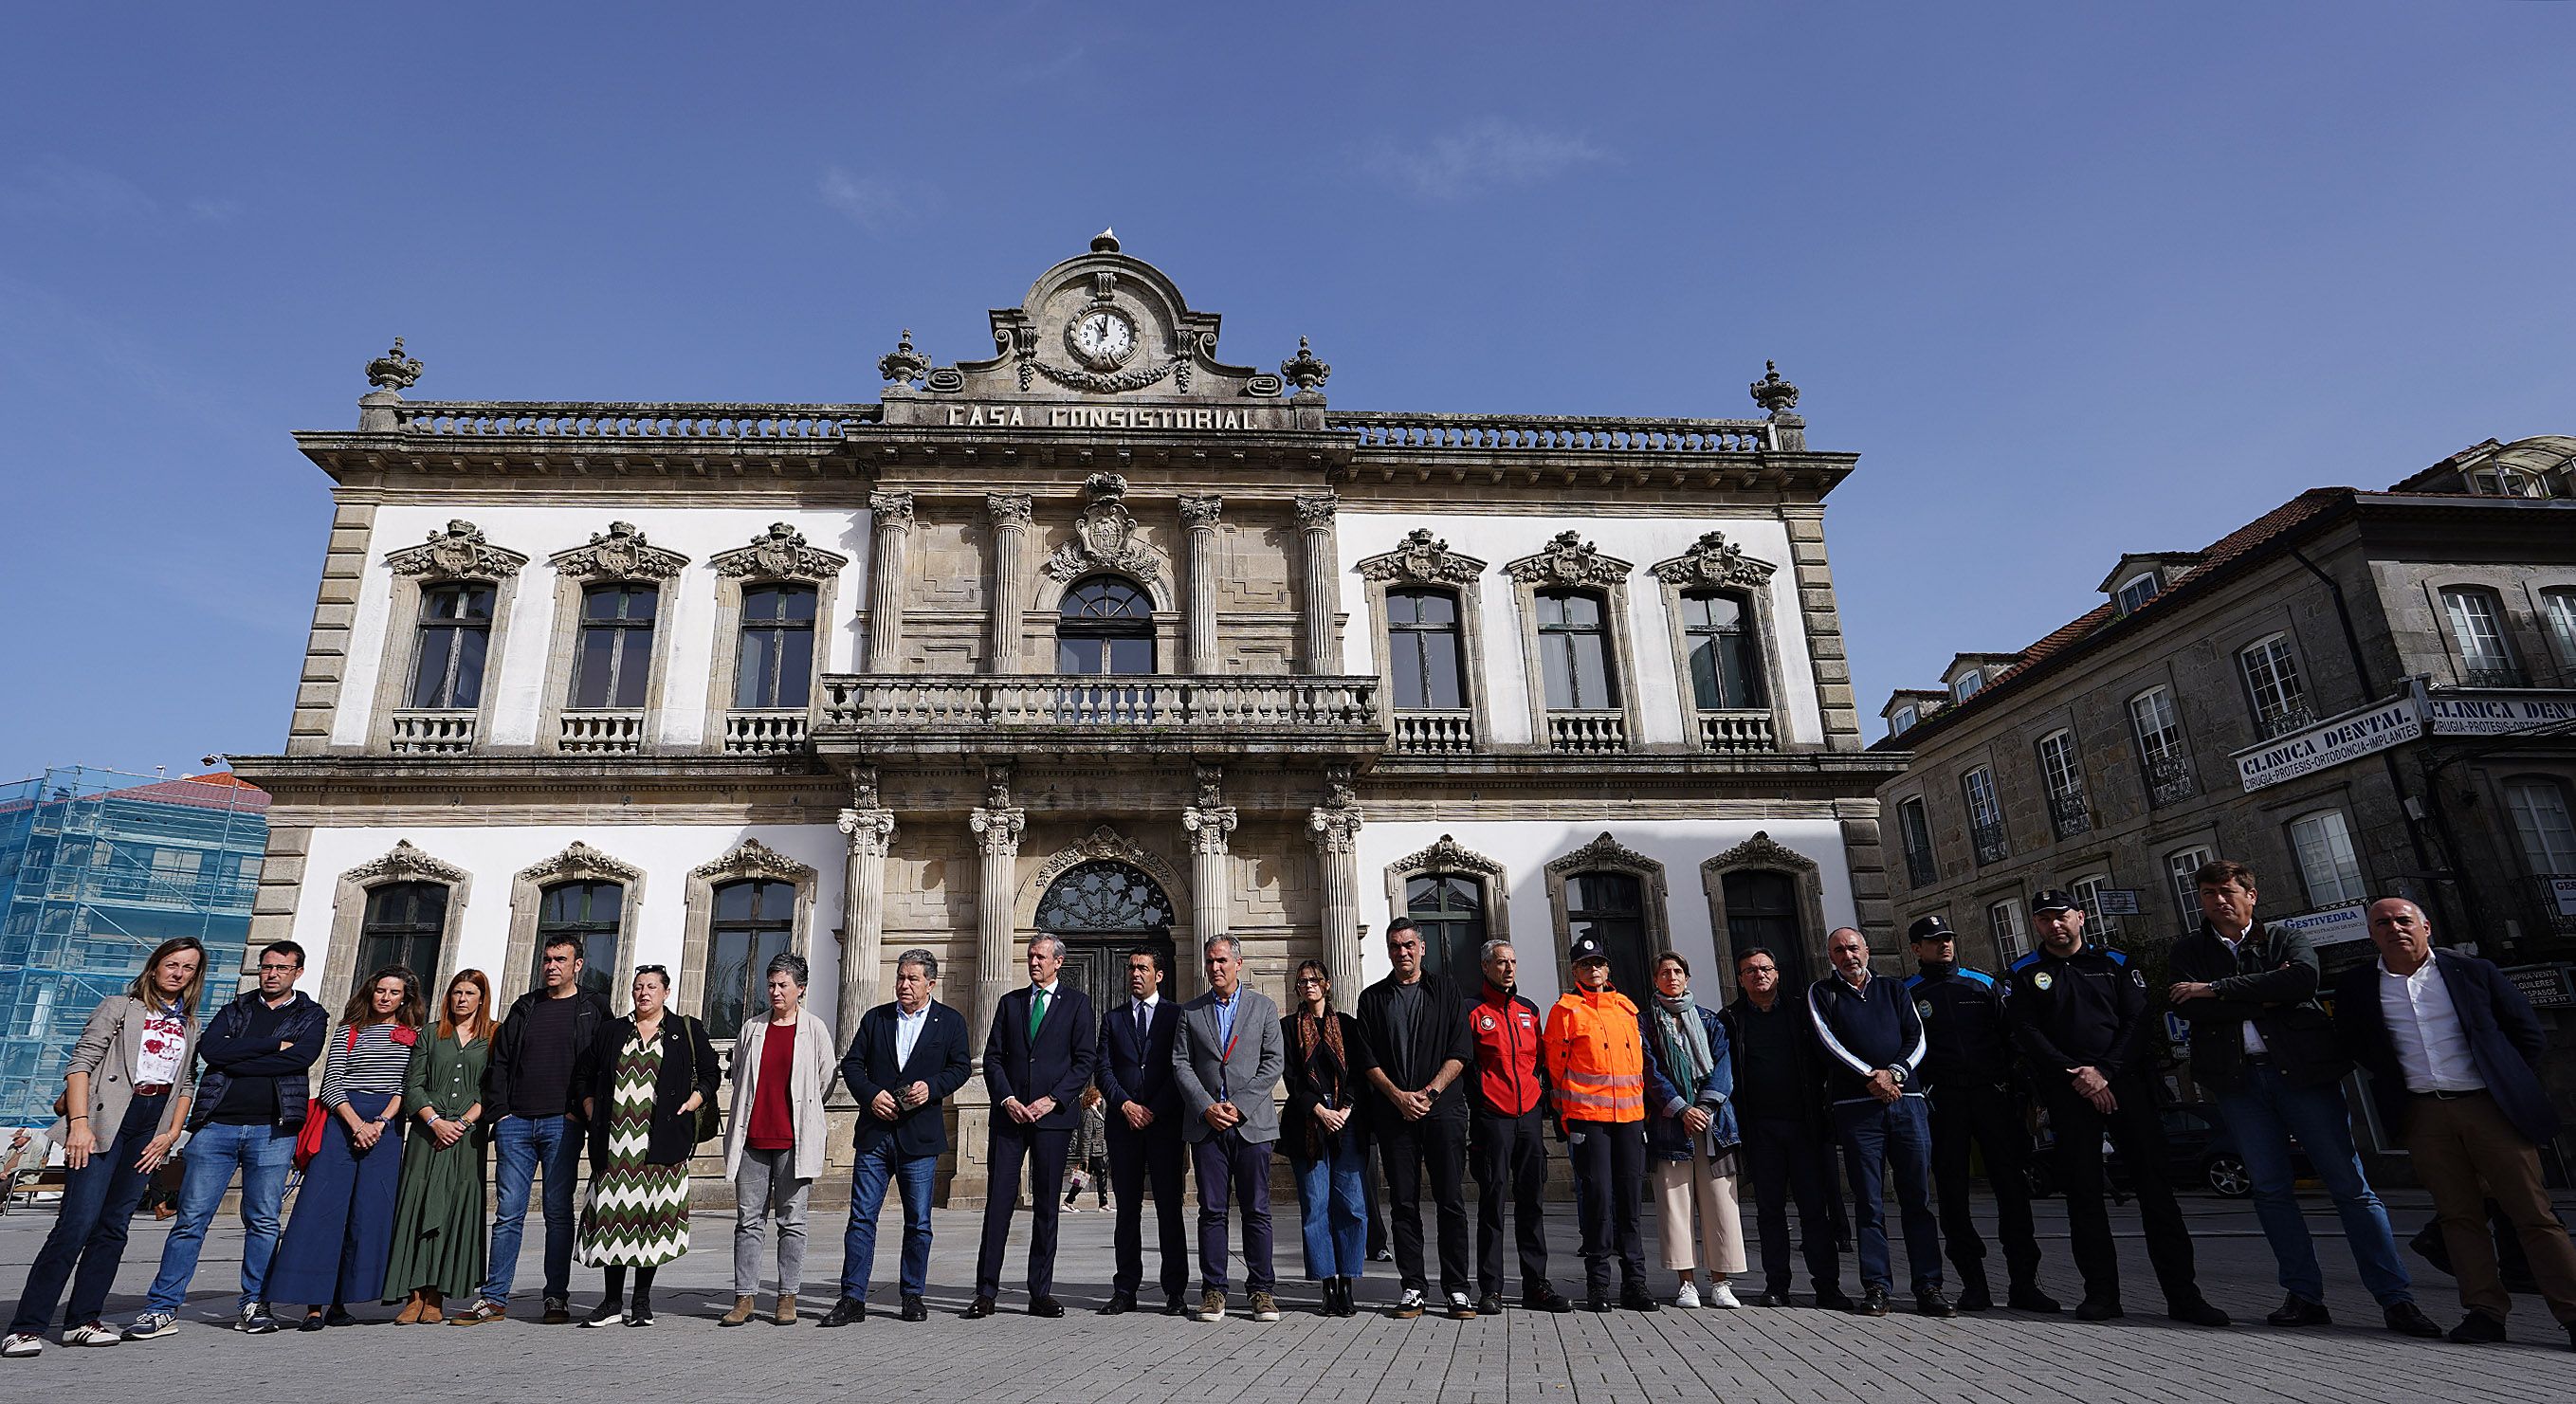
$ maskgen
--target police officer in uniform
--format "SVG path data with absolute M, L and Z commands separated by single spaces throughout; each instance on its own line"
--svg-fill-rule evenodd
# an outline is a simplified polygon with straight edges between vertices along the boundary
M 1962 1290 L 1955 1304 L 1960 1311 L 1986 1310 L 1994 1304 L 1984 1264 L 1986 1249 L 1971 1209 L 1971 1141 L 1980 1148 L 1997 1203 L 1998 1229 L 2009 1274 L 2008 1305 L 2021 1310 L 2053 1314 L 2062 1308 L 2035 1283 L 2039 1252 L 2033 1231 L 2027 1171 L 2029 1138 L 2022 1098 L 2014 1084 L 2013 1047 L 2006 1025 L 2002 987 L 1992 975 L 1956 963 L 1955 934 L 1938 914 L 1919 918 L 1909 929 L 1909 942 L 1920 969 L 1905 982 L 1929 1042 L 1924 1071 L 1931 1090 L 1932 1165 L 1947 1256 L 1959 1273 Z
M 2143 1048 L 2150 1021 L 2145 981 L 2118 953 L 2088 947 L 2082 935 L 2086 912 L 2062 889 L 2035 893 L 2030 905 L 2041 949 L 2013 965 L 2006 1004 L 2011 1034 L 2055 1132 L 2055 1164 L 2085 1295 L 2075 1314 L 2079 1320 L 2096 1321 L 2122 1316 L 2117 1255 L 2104 1202 L 2103 1140 L 2107 1133 L 2126 1164 L 2139 1168 L 2136 1186 L 2147 1250 L 2173 1320 L 2210 1327 L 2228 1326 L 2229 1317 L 2207 1301 L 2196 1286 L 2192 1249 L 2184 1220 L 2160 1172 L 2166 1154 L 2154 1084 Z

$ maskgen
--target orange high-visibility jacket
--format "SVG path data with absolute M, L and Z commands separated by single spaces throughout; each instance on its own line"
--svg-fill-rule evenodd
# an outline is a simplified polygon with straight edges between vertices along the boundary
M 1644 1120 L 1644 1055 L 1637 1006 L 1614 990 L 1576 991 L 1563 994 L 1549 1013 L 1542 1042 L 1558 1114 L 1565 1121 L 1626 1123 Z

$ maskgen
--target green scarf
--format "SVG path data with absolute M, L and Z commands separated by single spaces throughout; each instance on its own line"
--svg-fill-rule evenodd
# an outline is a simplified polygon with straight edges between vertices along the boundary
M 1656 1032 L 1667 1061 L 1680 1077 L 1679 1091 L 1685 1100 L 1693 1102 L 1713 1070 L 1713 1057 L 1696 1007 L 1687 992 L 1678 998 L 1658 993 L 1654 998 Z

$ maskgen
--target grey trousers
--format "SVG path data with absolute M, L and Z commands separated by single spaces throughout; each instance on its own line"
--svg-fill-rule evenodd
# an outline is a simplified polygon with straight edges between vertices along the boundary
M 739 1296 L 755 1295 L 760 1284 L 764 1220 L 776 1220 L 779 1293 L 790 1296 L 800 1291 L 807 1232 L 807 1210 L 812 1181 L 793 1177 L 793 1149 L 766 1151 L 744 1148 L 736 1179 L 737 1215 L 733 1252 L 735 1292 Z

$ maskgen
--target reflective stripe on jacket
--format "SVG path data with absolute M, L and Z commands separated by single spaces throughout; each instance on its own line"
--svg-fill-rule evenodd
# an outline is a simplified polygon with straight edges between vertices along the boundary
M 1544 1032 L 1544 1050 L 1558 1114 L 1562 1120 L 1624 1123 L 1644 1120 L 1644 1049 L 1636 1005 L 1614 990 L 1568 992 L 1552 1008 Z

